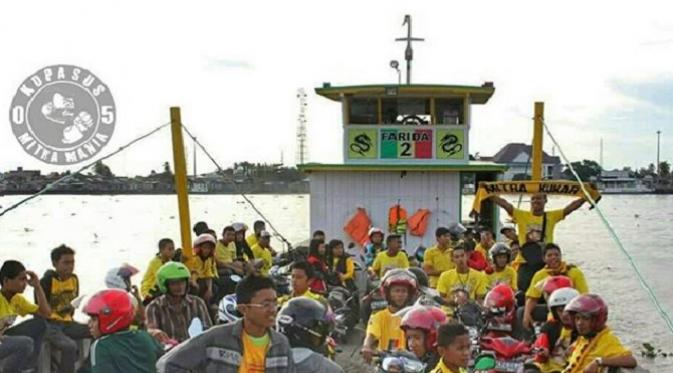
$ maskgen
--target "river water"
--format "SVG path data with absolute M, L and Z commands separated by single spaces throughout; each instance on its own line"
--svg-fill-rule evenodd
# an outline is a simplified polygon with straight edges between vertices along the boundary
M 111 267 L 127 261 L 143 271 L 156 249 L 156 244 L 161 237 L 171 237 L 179 244 L 179 232 L 176 196 L 154 196 L 42 196 L 0 218 L 0 260 L 17 259 L 40 274 L 50 267 L 49 250 L 64 242 L 77 251 L 76 272 L 79 276 L 83 294 L 102 287 L 104 274 Z M 610 305 L 609 324 L 621 338 L 637 355 L 641 364 L 655 372 L 673 372 L 673 358 L 649 360 L 640 357 L 641 343 L 648 342 L 668 352 L 673 352 L 673 335 L 659 316 L 626 258 L 619 250 L 596 213 L 584 207 L 557 225 L 555 236 L 564 251 L 564 259 L 581 267 L 587 278 L 591 291 L 601 294 Z M 673 316 L 673 230 L 669 226 L 673 220 L 673 196 L 641 195 L 605 195 L 600 206 L 667 312 Z M 309 195 L 257 195 L 249 197 L 290 242 L 299 242 L 308 238 Z M 205 220 L 217 231 L 230 222 L 243 221 L 250 225 L 258 216 L 239 196 L 222 195 L 190 196 L 192 221 Z M 0 204 L 4 209 L 22 196 L 0 196 Z M 568 199 L 550 198 L 549 208 L 562 207 Z M 468 212 L 472 200 L 465 197 L 463 212 Z M 521 206 L 526 209 L 528 204 L 525 199 Z M 283 247 L 277 240 L 276 248 Z M 139 283 L 141 274 L 134 280 Z

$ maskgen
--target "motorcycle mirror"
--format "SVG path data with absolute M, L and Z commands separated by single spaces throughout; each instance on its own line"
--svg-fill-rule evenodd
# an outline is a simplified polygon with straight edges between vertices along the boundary
M 193 318 L 188 328 L 188 333 L 190 338 L 196 337 L 196 336 L 200 335 L 203 331 L 203 325 L 200 319 L 198 318 Z
M 478 357 L 477 356 L 474 367 L 474 371 L 487 371 L 496 367 L 496 362 L 495 358 L 491 355 L 482 355 Z

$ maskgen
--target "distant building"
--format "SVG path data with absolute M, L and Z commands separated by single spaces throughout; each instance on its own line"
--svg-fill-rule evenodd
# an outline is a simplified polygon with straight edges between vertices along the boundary
M 510 143 L 505 146 L 492 157 L 480 157 L 479 160 L 485 161 L 489 161 L 500 164 L 504 164 L 508 166 L 508 170 L 503 173 L 504 180 L 521 180 L 528 179 L 532 173 L 532 146 L 521 143 Z M 561 178 L 562 170 L 562 165 L 559 156 L 551 156 L 543 152 L 542 173 L 543 179 L 557 179 Z
M 652 187 L 648 187 L 642 180 L 637 179 L 631 175 L 631 172 L 627 170 L 610 170 L 612 171 L 602 170 L 600 177 L 596 178 L 597 185 L 603 194 L 628 194 L 649 193 L 653 191 Z

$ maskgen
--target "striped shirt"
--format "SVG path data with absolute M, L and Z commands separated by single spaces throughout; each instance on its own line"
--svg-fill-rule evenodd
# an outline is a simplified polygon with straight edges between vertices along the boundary
M 146 311 L 148 328 L 155 328 L 164 331 L 169 337 L 181 342 L 189 338 L 188 329 L 192 319 L 199 318 L 203 324 L 204 330 L 210 328 L 212 324 L 205 302 L 200 298 L 190 295 L 186 295 L 177 305 L 170 304 L 167 295 L 162 295 L 151 302 L 147 307 Z

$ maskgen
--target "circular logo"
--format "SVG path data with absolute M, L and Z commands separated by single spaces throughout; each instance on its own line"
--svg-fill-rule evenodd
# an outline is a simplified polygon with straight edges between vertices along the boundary
M 65 165 L 78 163 L 92 158 L 109 142 L 115 128 L 116 112 L 113 98 L 109 89 L 97 76 L 85 69 L 70 65 L 54 65 L 39 70 L 24 80 L 17 90 L 10 108 L 10 120 L 13 132 L 22 148 L 33 157 L 50 164 Z

